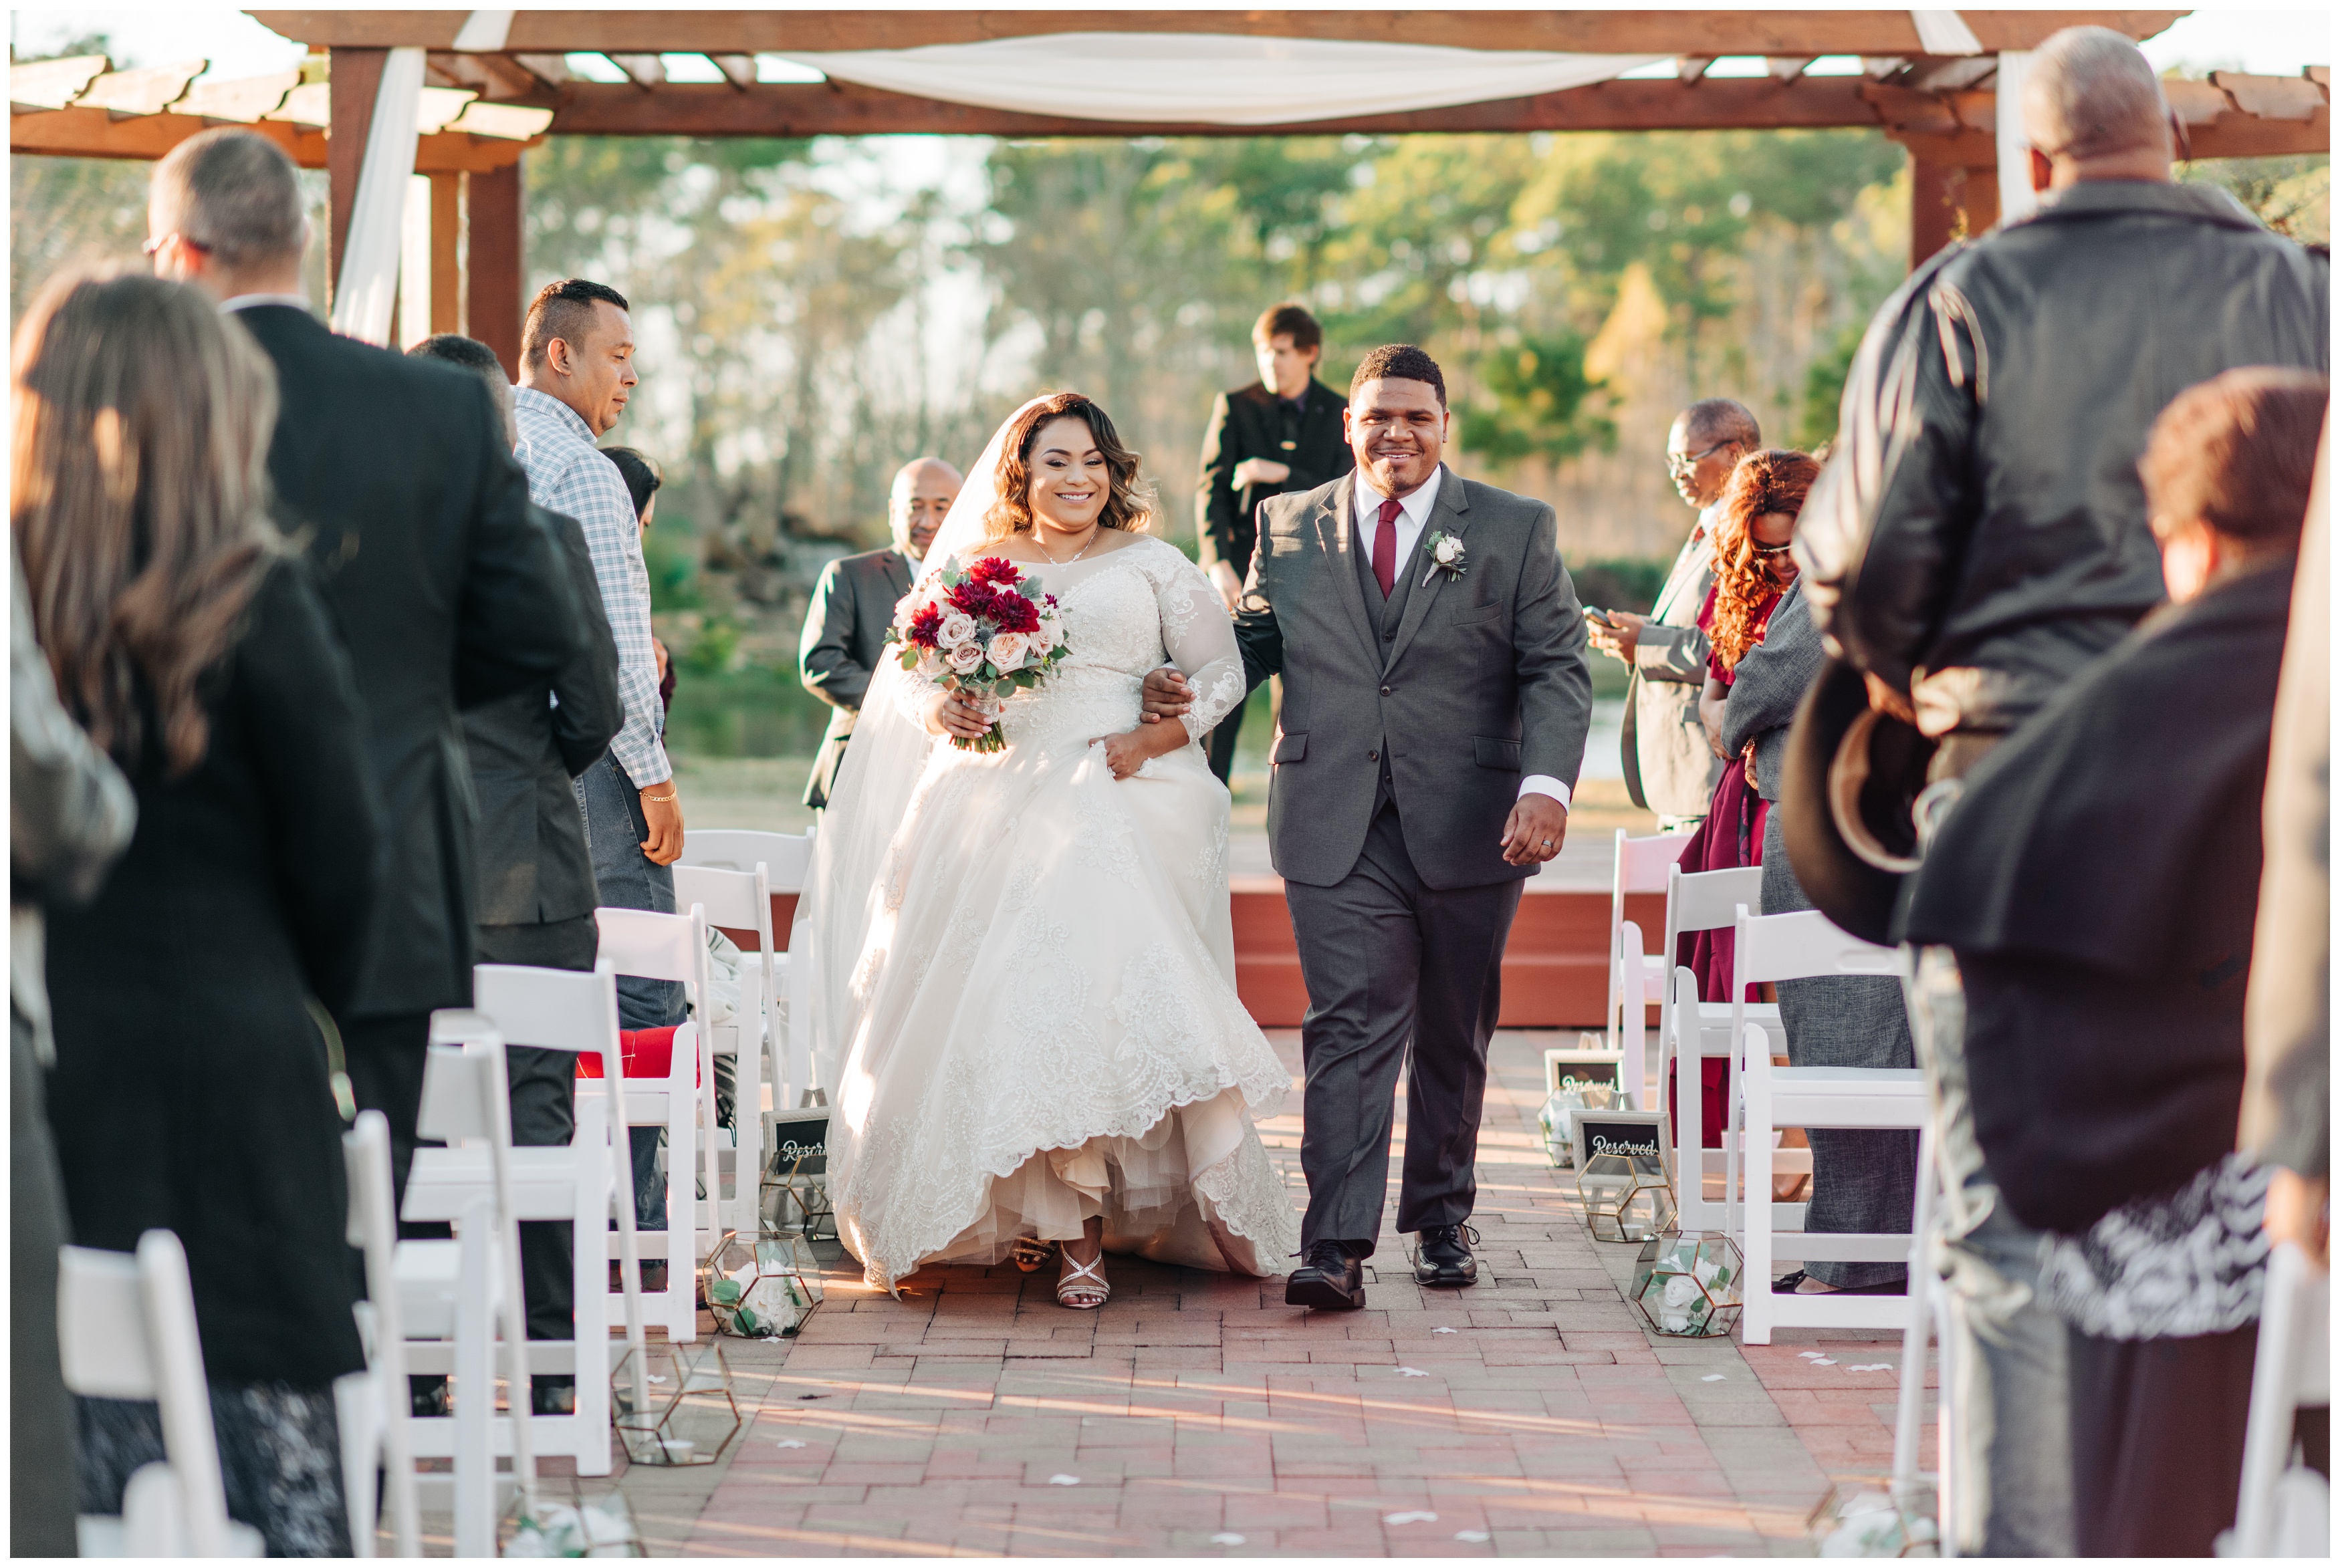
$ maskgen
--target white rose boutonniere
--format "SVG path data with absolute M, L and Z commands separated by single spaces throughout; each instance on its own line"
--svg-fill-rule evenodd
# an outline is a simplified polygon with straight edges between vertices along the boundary
M 1426 587 L 1433 577 L 1442 570 L 1457 578 L 1464 575 L 1468 568 L 1467 555 L 1462 542 L 1457 536 L 1443 531 L 1433 532 L 1424 541 L 1422 551 L 1431 564 L 1422 581 L 1422 586 Z

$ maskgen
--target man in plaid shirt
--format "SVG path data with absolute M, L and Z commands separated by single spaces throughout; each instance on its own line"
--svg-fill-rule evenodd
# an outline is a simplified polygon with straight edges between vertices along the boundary
M 619 419 L 637 382 L 628 301 L 609 286 L 572 278 L 549 284 L 532 300 L 524 322 L 521 384 L 513 395 L 518 457 L 537 505 L 577 518 L 585 537 L 619 655 L 623 724 L 606 754 L 575 780 L 601 906 L 675 912 L 671 865 L 684 847 L 684 823 L 671 767 L 661 741 L 663 715 L 651 636 L 651 606 L 638 515 L 618 467 L 593 444 Z M 622 977 L 618 986 L 621 1026 L 633 1031 L 680 1023 L 684 1016 L 683 988 L 676 982 Z M 661 1129 L 638 1127 L 631 1137 L 639 1221 L 663 1229 L 666 1218 L 655 1163 Z M 645 1286 L 662 1288 L 662 1266 L 645 1263 Z

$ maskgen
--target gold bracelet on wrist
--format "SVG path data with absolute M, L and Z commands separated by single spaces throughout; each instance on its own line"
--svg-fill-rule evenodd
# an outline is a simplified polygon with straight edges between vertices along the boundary
M 679 792 L 670 791 L 663 795 L 652 795 L 642 792 L 640 798 L 647 803 L 657 804 L 665 804 L 676 801 Z

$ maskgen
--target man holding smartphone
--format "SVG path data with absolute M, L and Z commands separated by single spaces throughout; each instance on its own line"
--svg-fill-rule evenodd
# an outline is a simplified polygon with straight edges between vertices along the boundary
M 1691 831 L 1704 818 L 1720 768 L 1700 718 L 1698 700 L 1708 673 L 1709 640 L 1697 620 L 1713 580 L 1709 525 L 1712 509 L 1740 457 L 1761 447 L 1759 425 L 1748 409 L 1731 399 L 1715 398 L 1699 400 L 1679 415 L 1670 429 L 1666 462 L 1678 493 L 1700 516 L 1649 616 L 1591 607 L 1585 611 L 1591 646 L 1625 663 L 1631 670 L 1622 726 L 1622 769 L 1633 804 L 1656 813 L 1661 832 Z

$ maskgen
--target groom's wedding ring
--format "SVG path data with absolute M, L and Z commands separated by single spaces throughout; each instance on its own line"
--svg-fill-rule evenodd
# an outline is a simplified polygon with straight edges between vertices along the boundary
M 1548 839 L 1542 842 L 1542 847 L 1545 849 L 1552 849 L 1553 841 Z

